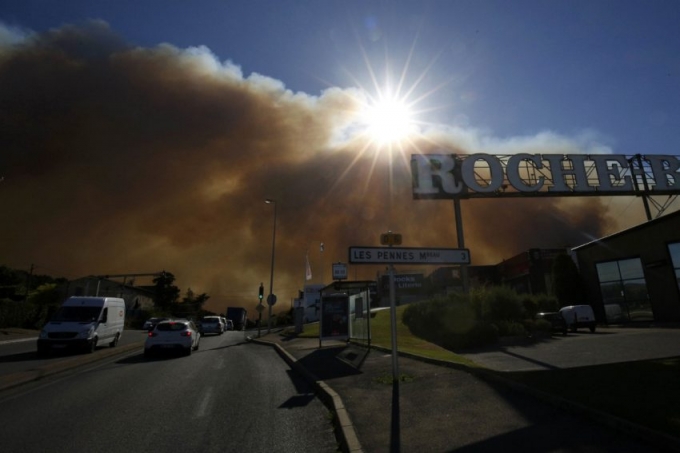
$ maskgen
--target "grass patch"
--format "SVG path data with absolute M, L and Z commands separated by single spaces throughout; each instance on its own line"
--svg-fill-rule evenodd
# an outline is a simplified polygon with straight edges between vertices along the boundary
M 471 361 L 455 353 L 413 335 L 407 326 L 401 321 L 403 312 L 407 305 L 397 306 L 397 346 L 399 351 L 423 356 L 428 358 L 452 362 L 471 367 L 477 367 L 478 365 Z M 380 347 L 391 349 L 391 329 L 390 310 L 381 310 L 374 313 L 375 316 L 371 318 L 371 322 L 372 339 L 371 344 Z M 298 337 L 307 338 L 319 338 L 319 322 L 304 324 L 304 331 L 298 335 Z
M 374 381 L 381 384 L 391 385 L 394 381 L 394 380 L 392 375 L 385 375 L 374 378 Z M 399 382 L 402 382 L 406 383 L 415 381 L 415 376 L 403 374 L 400 374 L 399 378 Z
M 407 305 L 397 306 L 397 347 L 399 351 L 422 356 L 433 359 L 451 362 L 471 367 L 477 367 L 478 365 L 466 358 L 448 350 L 413 335 L 409 329 L 402 321 L 403 312 Z M 372 344 L 384 348 L 391 349 L 391 330 L 390 310 L 382 310 L 377 312 L 375 317 L 371 319 Z
M 677 384 L 680 373 L 680 358 L 671 358 L 564 369 L 528 372 L 504 373 L 503 377 L 509 377 L 526 385 L 619 417 L 633 422 L 677 437 L 680 432 L 680 390 Z

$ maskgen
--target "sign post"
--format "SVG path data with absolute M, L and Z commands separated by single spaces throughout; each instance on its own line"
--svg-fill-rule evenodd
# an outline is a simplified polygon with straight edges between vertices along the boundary
M 389 264 L 389 277 L 390 299 L 391 325 L 392 360 L 393 382 L 399 382 L 398 359 L 397 334 L 396 302 L 395 297 L 394 270 L 394 264 Z
M 449 249 L 395 247 L 389 246 L 388 248 L 382 247 L 349 247 L 349 262 L 353 264 L 470 264 L 470 254 L 468 249 Z
M 343 280 L 347 279 L 347 265 L 344 263 L 339 262 L 337 263 L 333 263 L 332 268 L 332 273 L 333 279 L 334 281 L 339 280 Z
M 264 308 L 262 304 L 264 289 L 262 281 L 259 287 L 259 295 L 258 293 L 259 302 L 257 308 L 258 313 L 259 311 L 258 324 L 258 338 L 262 337 L 261 336 L 261 326 L 262 312 Z
M 392 360 L 393 378 L 396 382 L 399 378 L 397 354 L 397 326 L 395 292 L 394 264 L 455 264 L 466 265 L 470 263 L 470 255 L 469 250 L 464 248 L 452 249 L 393 247 L 402 243 L 402 235 L 389 232 L 381 235 L 380 243 L 389 247 L 349 247 L 349 262 L 353 264 L 387 264 L 389 268 L 389 282 L 391 321 Z

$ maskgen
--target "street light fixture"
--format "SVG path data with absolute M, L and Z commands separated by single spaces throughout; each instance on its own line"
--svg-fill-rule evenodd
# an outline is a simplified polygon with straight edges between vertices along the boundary
M 272 308 L 274 301 L 275 303 L 273 292 L 274 269 L 275 255 L 276 225 L 277 213 L 277 204 L 275 200 L 271 199 L 266 199 L 265 203 L 274 205 L 274 214 L 273 231 L 272 246 L 271 259 L 270 282 L 269 295 L 267 301 L 269 306 L 268 327 L 268 333 L 271 333 L 271 328 Z

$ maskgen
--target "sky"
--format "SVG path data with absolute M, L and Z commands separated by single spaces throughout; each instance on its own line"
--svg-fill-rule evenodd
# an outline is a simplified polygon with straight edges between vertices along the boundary
M 0 264 L 73 279 L 87 275 L 172 271 L 180 288 L 211 295 L 207 308 L 222 312 L 227 305 L 255 306 L 261 281 L 269 293 L 272 247 L 275 239 L 273 292 L 279 297 L 275 309 L 285 310 L 305 283 L 329 283 L 332 263 L 347 262 L 349 246 L 378 246 L 381 232 L 401 232 L 405 247 L 457 248 L 452 202 L 412 199 L 409 155 L 443 148 L 462 153 L 586 153 L 680 155 L 680 4 L 676 1 L 287 1 L 86 1 L 4 0 L 0 8 Z M 532 247 L 570 247 L 645 221 L 641 200 L 631 197 L 588 197 L 462 201 L 464 239 L 474 265 L 495 264 Z M 402 135 L 387 142 L 368 107 L 392 99 L 391 111 L 408 110 L 407 122 L 392 117 L 387 125 Z M 348 269 L 351 279 L 371 279 L 385 270 L 379 266 L 353 265 Z M 430 273 L 433 269 L 426 266 L 398 271 Z M 305 280 L 305 260 L 309 259 L 313 279 Z M 672 201 L 666 212 L 678 210 L 680 202 Z

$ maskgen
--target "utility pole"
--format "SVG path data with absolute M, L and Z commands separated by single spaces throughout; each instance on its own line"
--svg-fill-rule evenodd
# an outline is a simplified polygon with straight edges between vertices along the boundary
M 25 300 L 23 301 L 27 302 L 29 293 L 30 284 L 34 267 L 33 262 L 30 267 L 30 270 L 27 276 L 26 285 L 25 296 Z

